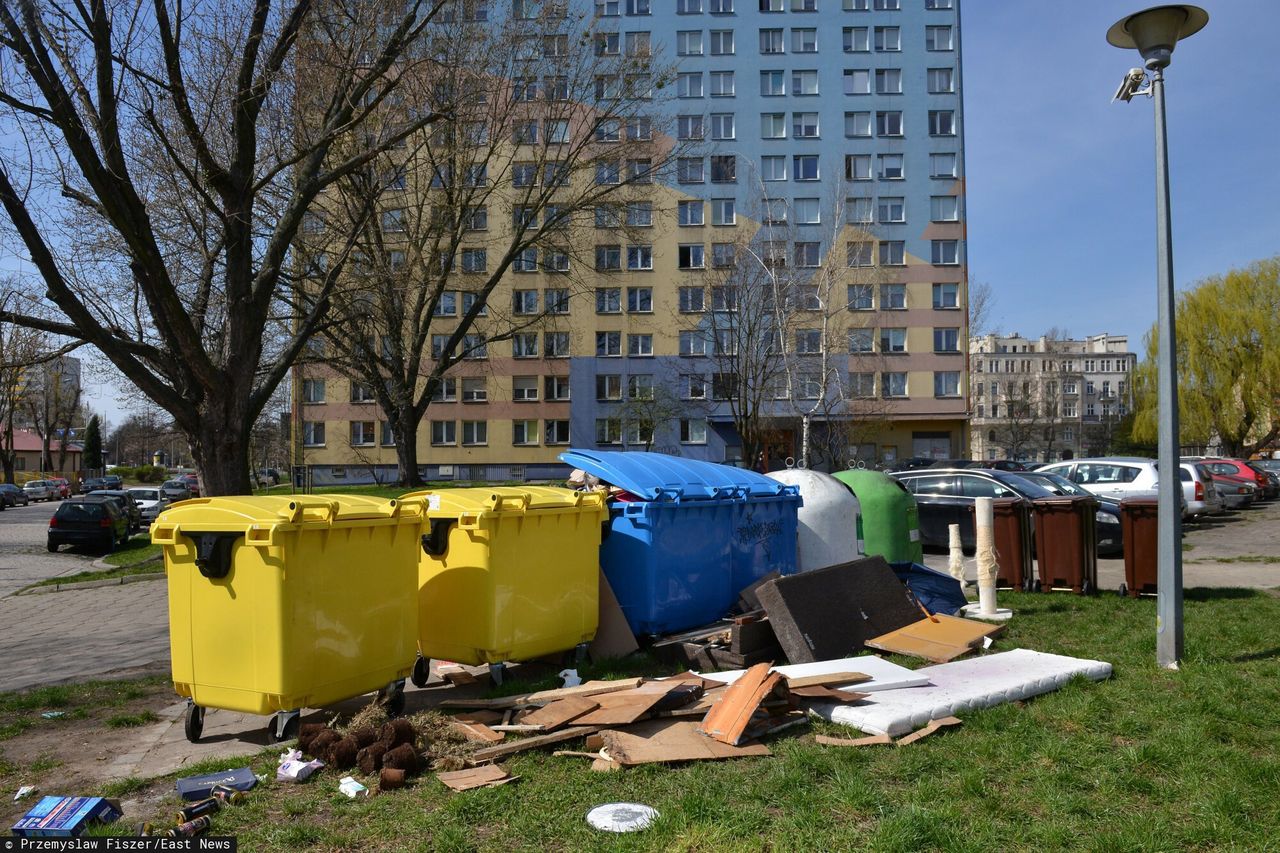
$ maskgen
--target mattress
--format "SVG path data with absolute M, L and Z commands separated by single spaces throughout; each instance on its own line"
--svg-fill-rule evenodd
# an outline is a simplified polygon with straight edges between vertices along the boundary
M 779 666 L 772 669 L 790 678 L 794 678 L 843 672 L 858 672 L 871 676 L 872 680 L 845 685 L 829 685 L 838 689 L 844 688 L 860 692 L 872 692 L 926 685 L 930 682 L 921 670 L 914 671 L 872 655 Z M 700 674 L 705 679 L 731 683 L 737 680 L 746 670 Z
M 1105 662 L 1019 649 L 917 669 L 912 675 L 927 678 L 930 685 L 880 691 L 859 705 L 814 705 L 810 712 L 824 719 L 859 729 L 870 734 L 903 735 L 938 718 L 1027 698 L 1056 690 L 1078 675 L 1097 682 L 1111 676 L 1113 666 Z M 852 689 L 866 691 L 865 685 L 856 685 Z

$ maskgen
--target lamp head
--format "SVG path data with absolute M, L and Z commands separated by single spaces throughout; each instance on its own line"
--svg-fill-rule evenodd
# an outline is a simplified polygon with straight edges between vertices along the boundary
M 1177 42 L 1194 34 L 1204 27 L 1208 20 L 1208 13 L 1202 8 L 1191 5 L 1165 5 L 1155 7 L 1130 15 L 1114 24 L 1107 32 L 1107 41 L 1116 47 L 1137 49 L 1143 57 L 1147 68 L 1153 70 L 1169 65 L 1172 53 Z

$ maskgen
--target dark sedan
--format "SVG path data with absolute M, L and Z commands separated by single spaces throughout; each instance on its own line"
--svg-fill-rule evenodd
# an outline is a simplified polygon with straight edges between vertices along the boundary
M 122 490 L 100 489 L 89 492 L 88 496 L 92 497 L 99 496 L 110 498 L 115 500 L 128 521 L 130 533 L 136 533 L 141 529 L 142 523 L 141 510 L 134 497 L 127 491 Z
M 971 507 L 977 497 L 1038 499 L 1074 495 L 1089 496 L 1098 501 L 1099 507 L 1094 517 L 1098 554 L 1110 555 L 1122 550 L 1119 502 L 1091 494 L 1060 477 L 1036 472 L 1012 472 L 990 469 L 929 469 L 891 474 L 912 492 L 917 502 L 922 544 L 945 549 L 949 544 L 948 525 L 960 524 L 962 542 L 967 549 L 975 546 Z
M 89 497 L 68 499 L 59 505 L 49 523 L 47 543 L 48 552 L 56 552 L 61 545 L 90 545 L 109 553 L 129 539 L 129 521 L 114 499 L 104 496 Z
M 4 483 L 0 485 L 0 498 L 3 498 L 3 506 L 25 506 L 29 504 L 30 499 L 24 490 L 11 483 Z

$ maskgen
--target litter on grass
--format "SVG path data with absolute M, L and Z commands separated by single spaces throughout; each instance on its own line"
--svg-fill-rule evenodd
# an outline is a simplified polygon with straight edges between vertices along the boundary
M 588 812 L 587 821 L 592 827 L 605 831 L 620 833 L 639 831 L 647 828 L 660 815 L 657 810 L 649 806 L 633 803 L 612 803 L 595 807 Z

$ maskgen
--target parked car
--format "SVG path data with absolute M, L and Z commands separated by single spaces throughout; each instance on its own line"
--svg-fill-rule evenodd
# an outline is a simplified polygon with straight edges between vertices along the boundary
M 193 496 L 191 491 L 186 482 L 180 479 L 173 479 L 163 483 L 160 488 L 168 501 L 173 502 L 189 499 Z
M 89 497 L 100 496 L 116 499 L 129 522 L 129 533 L 135 533 L 142 528 L 142 520 L 141 511 L 134 497 L 126 490 L 103 490 L 89 492 Z
M 276 469 L 268 468 L 264 468 L 257 471 L 255 476 L 259 483 L 266 486 L 273 486 L 279 484 L 280 480 L 280 474 Z
M 105 479 L 101 478 L 87 478 L 80 483 L 79 492 L 82 494 L 86 494 L 92 490 L 110 488 Z
M 1187 518 L 1220 513 L 1225 509 L 1225 505 L 1213 480 L 1212 472 L 1199 463 L 1193 462 L 1181 462 L 1180 467 L 1180 476 L 1183 486 L 1185 506 L 1185 514 Z
M 1119 500 L 1131 497 L 1157 497 L 1158 474 L 1155 460 L 1141 457 L 1118 457 L 1114 458 L 1089 458 L 1064 461 L 1044 466 L 1039 471 L 1058 474 L 1075 483 L 1094 494 Z
M 70 497 L 72 493 L 70 482 L 64 478 L 50 478 L 49 482 L 57 487 L 58 497 L 64 499 Z
M 1257 466 L 1280 477 L 1280 458 L 1258 458 L 1250 461 L 1250 464 Z
M 1269 499 L 1277 496 L 1272 491 L 1271 481 L 1265 470 L 1253 467 L 1248 462 L 1239 459 L 1227 458 L 1207 457 L 1199 462 L 1215 474 L 1223 474 L 1235 477 L 1254 483 L 1258 491 L 1257 498 L 1262 499 Z
M 110 553 L 129 538 L 129 522 L 115 500 L 102 496 L 87 496 L 63 501 L 56 510 L 49 523 L 47 545 L 49 552 L 56 552 L 61 545 L 91 545 Z
M 1256 503 L 1258 490 L 1255 482 L 1227 474 L 1212 472 L 1215 486 L 1222 498 L 1227 509 L 1245 509 Z
M 46 480 L 32 480 L 23 485 L 23 490 L 31 501 L 48 501 L 56 498 L 54 486 Z
M 111 474 L 106 474 L 101 479 L 107 484 L 107 488 L 112 489 L 121 489 L 123 486 L 123 480 L 119 475 Z
M 24 490 L 11 483 L 4 483 L 0 485 L 0 497 L 4 501 L 0 505 L 0 509 L 10 506 L 25 506 L 30 503 L 30 499 Z
M 1094 495 L 1065 480 L 1038 472 L 1010 472 L 987 469 L 925 469 L 890 474 L 912 492 L 917 502 L 921 540 L 926 545 L 942 548 L 949 546 L 949 524 L 959 524 L 964 548 L 975 547 L 974 523 L 969 508 L 977 497 L 1039 499 L 1073 494 L 1090 495 L 1101 504 L 1095 515 L 1096 540 L 1099 553 L 1110 554 L 1121 550 L 1122 544 L 1118 501 Z
M 189 489 L 192 497 L 200 497 L 201 493 L 198 476 L 195 474 L 186 474 L 178 478 L 185 482 Z
M 886 473 L 905 471 L 928 467 L 933 464 L 936 460 L 932 458 L 924 457 L 912 457 L 885 465 L 883 469 Z
M 159 513 L 168 507 L 169 501 L 162 490 L 157 487 L 134 487 L 127 490 L 138 506 L 143 524 L 148 526 L 155 520 Z

